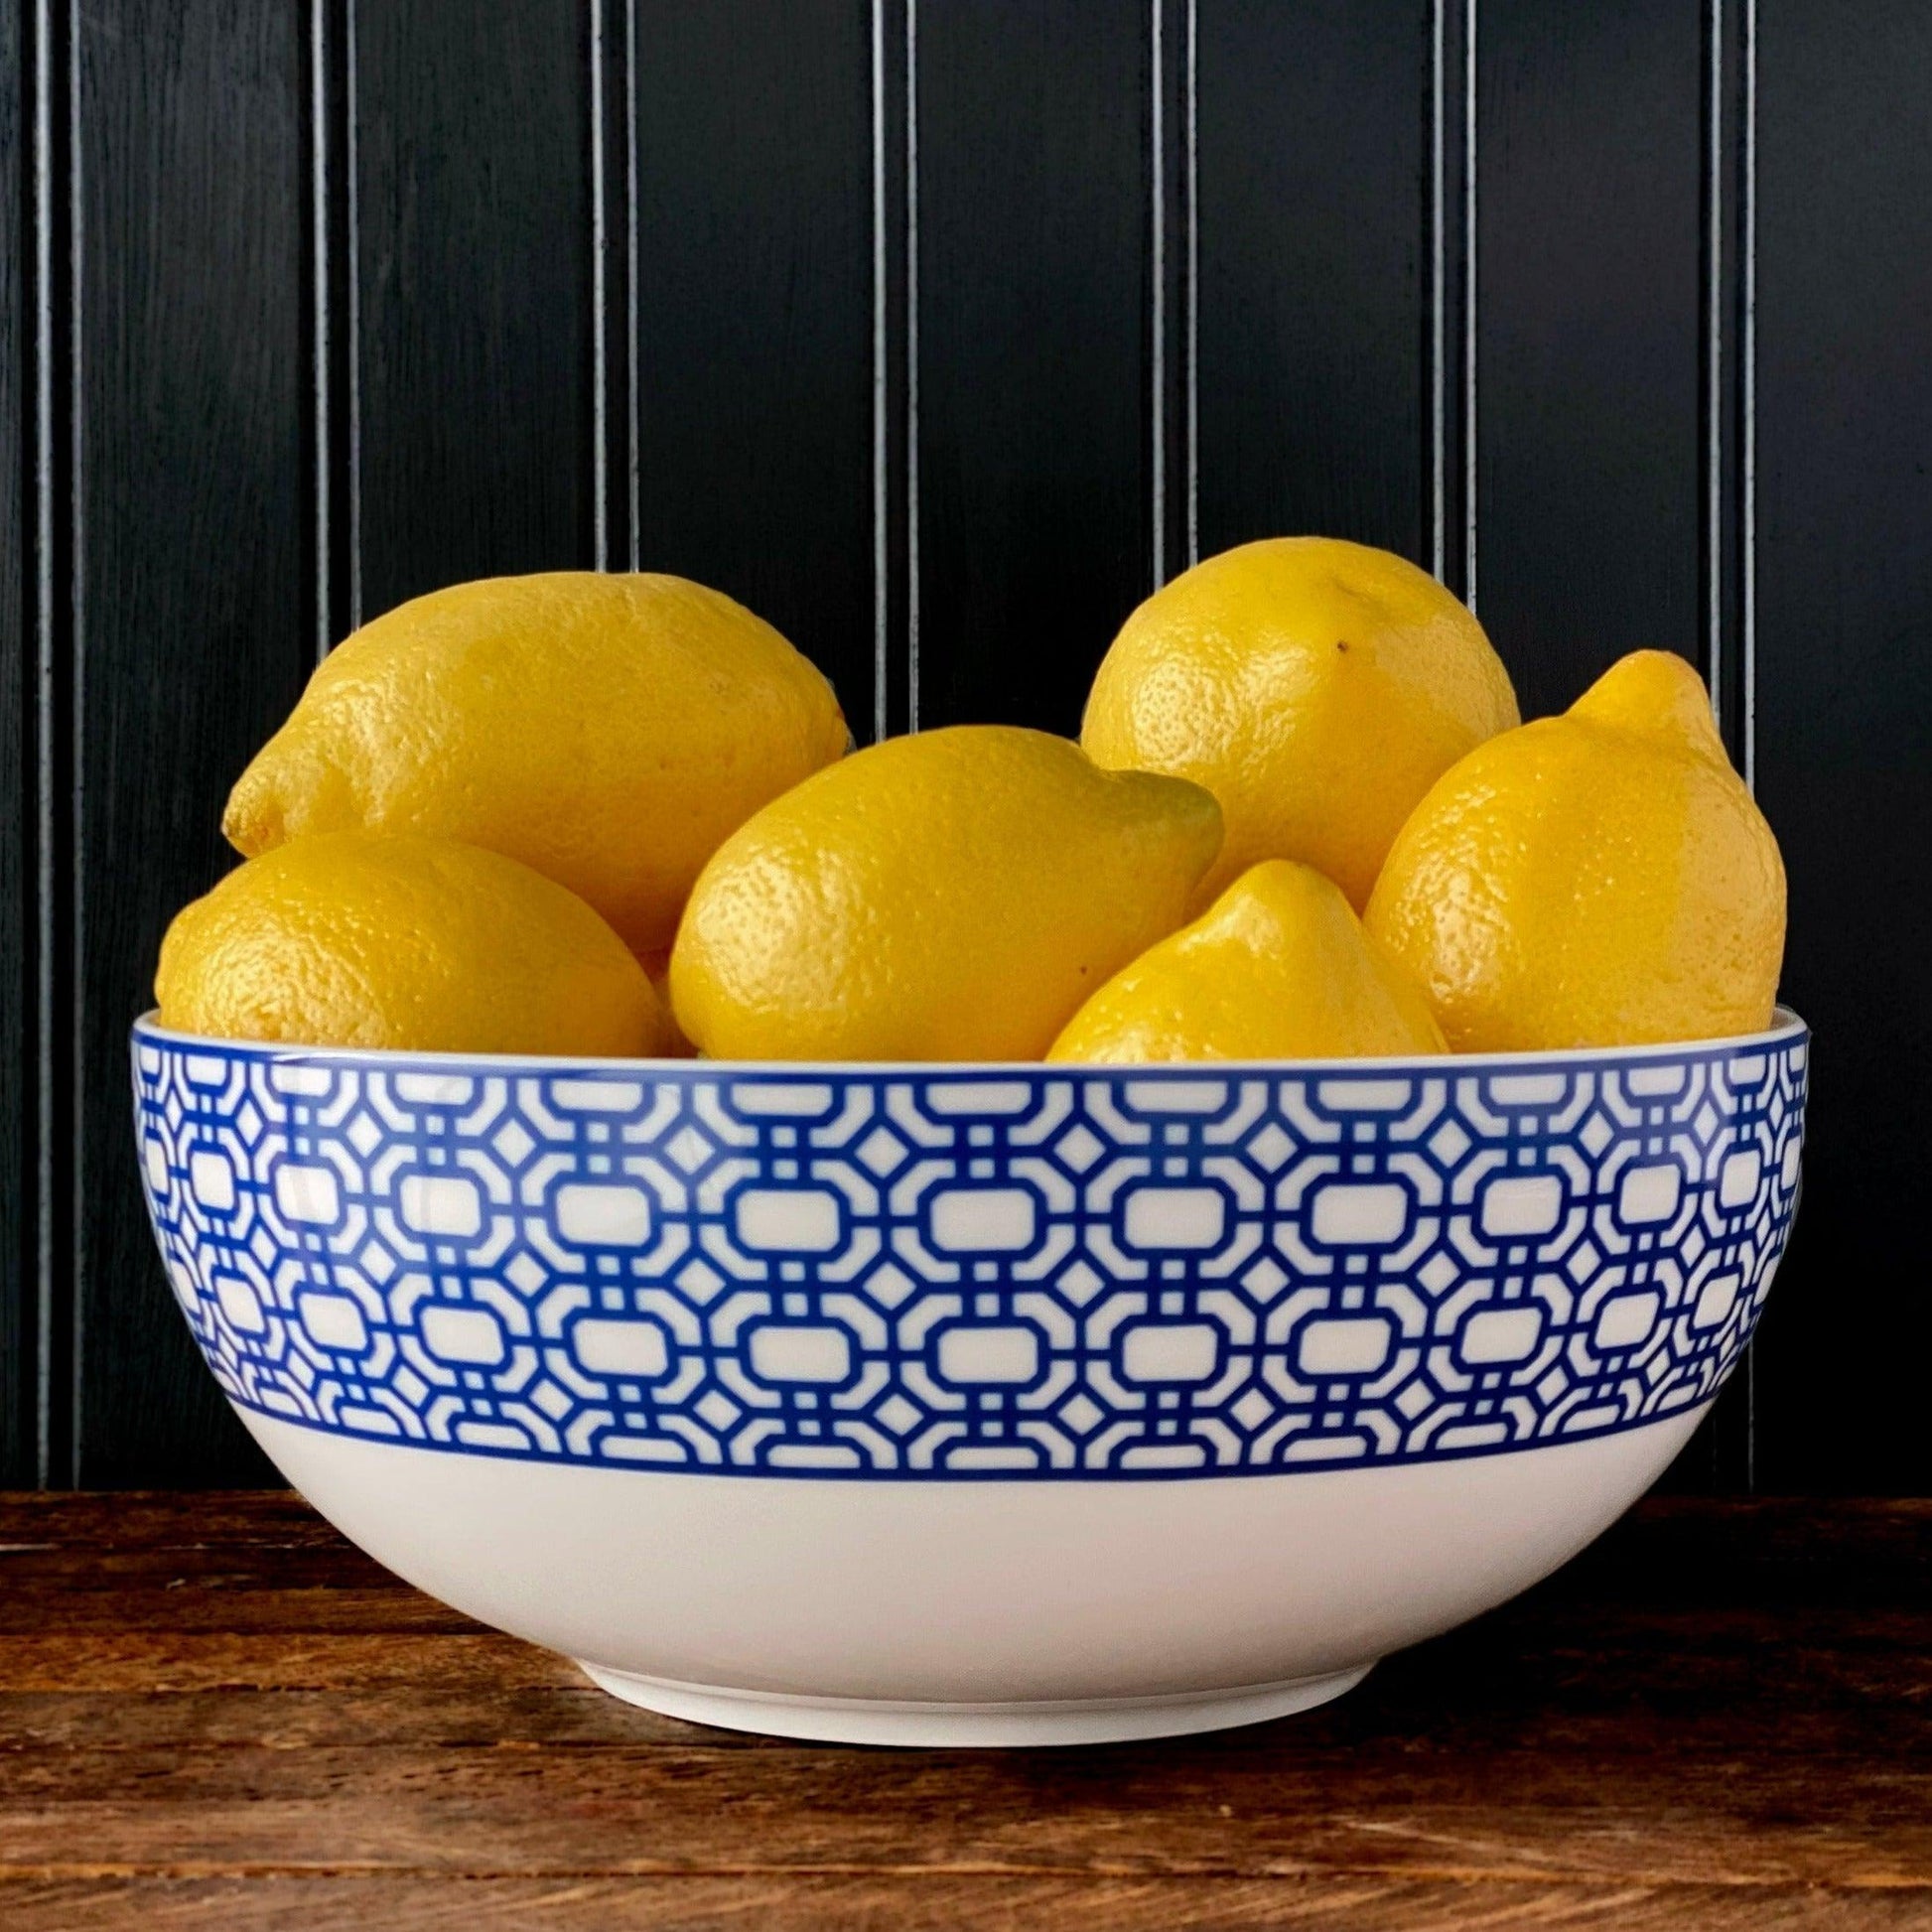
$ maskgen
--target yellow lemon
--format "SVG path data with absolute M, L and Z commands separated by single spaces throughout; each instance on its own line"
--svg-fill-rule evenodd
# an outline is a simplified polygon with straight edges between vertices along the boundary
M 1152 947 L 1097 991 L 1062 1032 L 1047 1055 L 1050 1060 L 1124 1063 L 1446 1053 L 1448 1049 L 1422 987 L 1410 970 L 1367 935 L 1340 890 L 1323 875 L 1296 862 L 1276 860 L 1254 866 L 1223 893 L 1204 916 Z
M 668 1020 L 642 968 L 603 919 L 578 897 L 516 861 L 455 841 L 348 833 L 308 838 L 246 862 L 177 915 L 163 942 L 155 987 L 162 1024 L 183 1032 L 235 1038 L 400 1049 L 634 1056 L 660 1053 L 669 1039 Z
M 248 857 L 315 833 L 350 829 L 456 838 L 518 859 L 585 897 L 637 953 L 668 947 L 692 881 L 723 839 L 768 799 L 844 754 L 848 732 L 829 683 L 778 632 L 724 595 L 671 576 L 566 572 L 465 583 L 414 600 L 365 624 L 319 666 L 291 717 L 246 769 L 229 798 L 223 832 Z
M 1481 741 L 1519 722 L 1509 677 L 1473 616 L 1431 576 L 1391 553 L 1336 539 L 1302 537 L 1257 541 L 1211 558 L 1167 585 L 1130 616 L 1099 669 L 1087 704 L 1081 742 L 1099 764 L 1184 775 L 1214 791 L 1226 818 L 1226 843 L 1202 890 L 1210 897 L 1258 861 L 1281 856 L 1312 865 L 1339 884 L 1357 909 L 1364 905 L 1388 848 L 1411 809 L 1442 772 Z
M 889 741 L 852 756 L 769 804 L 721 846 L 695 887 L 672 953 L 669 988 L 682 1031 L 711 1057 L 974 1060 L 1037 1058 L 1090 990 L 1182 919 L 1189 896 L 1220 842 L 1220 815 L 1211 796 L 1192 784 L 1147 773 L 1103 773 L 1070 742 L 1035 731 L 969 725 Z
M 1450 1045 L 1459 1050 L 1528 1049 L 1691 1039 L 1758 1031 L 1770 1023 L 1785 934 L 1785 878 L 1774 835 L 1728 762 L 1699 674 L 1679 656 L 1644 650 L 1621 659 L 1565 715 L 1532 723 L 1479 747 L 1437 782 L 1398 837 L 1367 912 L 1367 926 L 1422 977 Z
M 661 1057 L 686 1058 L 695 1057 L 697 1049 L 678 1027 L 671 1011 L 668 979 L 670 954 L 668 947 L 662 951 L 640 956 L 639 961 L 664 1012 L 666 1036 L 658 1051 Z

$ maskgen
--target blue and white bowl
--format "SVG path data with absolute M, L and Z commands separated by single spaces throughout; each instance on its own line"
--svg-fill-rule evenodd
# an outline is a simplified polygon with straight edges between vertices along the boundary
M 616 1695 L 677 1716 L 784 1734 L 866 1741 L 1007 1744 L 1198 1731 L 1299 1710 L 1345 1691 L 1381 1656 L 1494 1605 L 1564 1562 L 1644 1491 L 1691 1435 L 1745 1345 L 1783 1250 L 1798 1189 L 1809 1035 L 1785 1014 L 1771 1032 L 1742 1039 L 1574 1053 L 1154 1069 L 617 1062 L 295 1048 L 184 1037 L 142 1021 L 132 1045 L 142 1173 L 167 1272 L 214 1376 L 266 1453 L 321 1511 L 383 1564 L 467 1613 L 569 1655 Z

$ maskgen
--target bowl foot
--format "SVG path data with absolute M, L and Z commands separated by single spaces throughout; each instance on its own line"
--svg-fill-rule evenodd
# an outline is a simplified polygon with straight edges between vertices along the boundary
M 579 1661 L 580 1667 L 596 1685 L 619 1699 L 680 1720 L 727 1728 L 818 1741 L 927 1747 L 1039 1746 L 1101 1743 L 1196 1733 L 1261 1722 L 1311 1709 L 1342 1695 L 1363 1680 L 1372 1664 L 1320 1676 L 1212 1691 L 1134 1698 L 971 1704 L 925 1703 L 795 1696 L 699 1685 L 626 1673 Z

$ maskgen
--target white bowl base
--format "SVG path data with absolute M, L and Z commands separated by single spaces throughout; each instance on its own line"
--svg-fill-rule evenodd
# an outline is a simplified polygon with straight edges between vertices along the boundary
M 1361 1682 L 1373 1665 L 1281 1682 L 1197 1693 L 1119 1699 L 969 1704 L 926 1703 L 779 1695 L 671 1681 L 610 1669 L 579 1660 L 579 1666 L 597 1687 L 627 1703 L 679 1720 L 737 1730 L 822 1742 L 943 1748 L 1077 1745 L 1176 1736 L 1234 1727 L 1303 1712 L 1340 1697 Z
M 980 1743 L 1022 1734 L 1061 1741 L 1157 1736 L 1256 1722 L 1338 1696 L 1373 1660 L 1461 1623 L 1546 1576 L 1605 1527 L 1659 1475 L 1699 1423 L 1701 1407 L 1634 1429 L 1496 1454 L 1376 1468 L 1325 1468 L 1167 1481 L 870 1481 L 574 1466 L 352 1439 L 241 1410 L 244 1422 L 295 1485 L 357 1544 L 420 1588 L 483 1622 L 590 1665 L 604 1688 L 670 1715 L 759 1731 L 852 1741 Z

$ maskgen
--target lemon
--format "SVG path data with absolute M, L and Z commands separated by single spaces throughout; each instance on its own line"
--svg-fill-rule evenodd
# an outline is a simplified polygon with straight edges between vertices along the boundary
M 346 833 L 304 839 L 244 863 L 177 915 L 163 942 L 155 986 L 162 1024 L 184 1032 L 224 1037 L 379 1048 L 631 1056 L 662 1051 L 669 1022 L 641 967 L 604 920 L 578 897 L 516 861 L 456 841 Z
M 1086 709 L 1081 742 L 1099 763 L 1185 775 L 1215 792 L 1226 819 L 1226 843 L 1201 892 L 1210 898 L 1256 862 L 1279 856 L 1314 865 L 1362 908 L 1393 838 L 1422 794 L 1455 759 L 1520 717 L 1507 674 L 1474 617 L 1431 576 L 1391 553 L 1336 539 L 1300 537 L 1253 542 L 1202 562 L 1156 593 L 1131 616 L 1099 668 Z
M 1760 1031 L 1771 1018 L 1784 941 L 1786 885 L 1775 837 L 1727 759 L 1699 674 L 1677 655 L 1643 650 L 1621 659 L 1564 715 L 1523 726 L 1476 749 L 1433 786 L 1397 839 L 1367 912 L 1367 926 L 1422 977 L 1450 1045 L 1459 1050 L 1526 1049 L 1692 1039 Z
M 350 829 L 453 837 L 518 859 L 580 895 L 639 953 L 668 947 L 687 892 L 712 850 L 762 803 L 844 753 L 848 731 L 827 680 L 771 627 L 724 595 L 671 576 L 565 572 L 461 584 L 406 603 L 355 631 L 316 671 L 292 715 L 234 785 L 222 826 L 232 845 L 249 857 L 314 833 Z
M 1298 862 L 1273 860 L 1252 867 L 1227 889 L 1201 918 L 1155 945 L 1093 994 L 1061 1034 L 1046 1056 L 1051 1060 L 1125 1063 L 1444 1053 L 1448 1050 L 1421 985 L 1409 969 L 1366 934 L 1340 890 L 1324 876 Z
M 678 1027 L 671 1011 L 668 980 L 670 955 L 668 947 L 663 950 L 638 957 L 664 1014 L 665 1039 L 657 1050 L 661 1057 L 687 1058 L 694 1057 L 697 1049 Z
M 1070 741 L 1013 727 L 961 726 L 878 744 L 813 776 L 757 814 L 719 849 L 696 884 L 671 956 L 670 987 L 677 1023 L 704 1053 L 721 1058 L 976 1060 L 1038 1058 L 1092 988 L 1182 920 L 1189 896 L 1220 843 L 1220 815 L 1211 796 L 1191 783 L 1151 774 L 1102 772 Z

